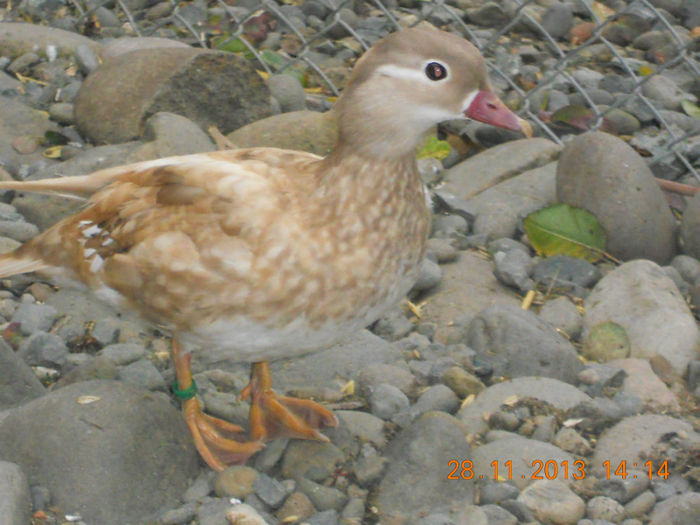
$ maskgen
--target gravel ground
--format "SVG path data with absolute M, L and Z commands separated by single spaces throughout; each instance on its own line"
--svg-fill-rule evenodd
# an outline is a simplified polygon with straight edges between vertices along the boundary
M 481 125 L 449 122 L 441 130 L 452 146 L 449 157 L 421 159 L 421 171 L 435 195 L 436 208 L 428 255 L 411 297 L 417 308 L 400 307 L 346 343 L 306 357 L 272 363 L 276 390 L 321 400 L 336 410 L 341 425 L 327 432 L 330 443 L 284 440 L 272 442 L 246 465 L 214 473 L 199 461 L 169 388 L 175 374 L 168 359 L 169 339 L 128 312 L 113 311 L 82 292 L 59 288 L 30 275 L 3 280 L 0 303 L 0 523 L 169 524 L 283 523 L 554 524 L 691 524 L 700 516 L 699 401 L 700 199 L 661 192 L 654 176 L 698 186 L 687 166 L 675 155 L 647 165 L 668 150 L 673 133 L 687 133 L 683 159 L 699 169 L 698 80 L 683 62 L 660 70 L 641 89 L 655 110 L 628 96 L 630 77 L 598 43 L 586 49 L 545 89 L 533 89 L 555 64 L 545 42 L 521 23 L 500 39 L 488 56 L 524 91 L 566 144 L 562 147 L 542 135 L 529 140 Z M 237 145 L 280 145 L 324 153 L 334 142 L 334 130 L 321 112 L 331 106 L 331 93 L 306 66 L 263 79 L 246 60 L 192 51 L 194 26 L 209 36 L 226 33 L 223 4 L 199 2 L 178 4 L 140 0 L 89 4 L 84 18 L 72 3 L 26 0 L 0 11 L 0 177 L 21 179 L 78 174 L 128 161 L 216 149 L 207 129 L 213 125 Z M 621 262 L 590 262 L 565 256 L 536 256 L 521 226 L 524 216 L 556 201 L 590 209 L 608 233 L 608 251 Z M 312 59 L 341 89 L 361 48 L 347 28 L 371 44 L 390 28 L 385 15 L 367 2 L 353 2 L 338 12 L 347 27 L 337 25 L 309 50 Z M 606 37 L 637 71 L 654 70 L 674 57 L 668 30 L 636 2 L 604 2 L 634 14 L 608 26 Z M 0 195 L 0 250 L 7 252 L 78 207 L 75 201 L 6 191 Z M 247 405 L 236 397 L 247 382 L 248 367 L 232 362 L 210 363 L 195 355 L 193 366 L 207 412 L 246 425 Z M 529 13 L 565 48 L 591 21 L 578 2 L 529 2 Z M 247 34 L 273 65 L 275 53 L 299 51 L 299 39 L 286 23 L 262 16 L 248 23 Z M 487 39 L 508 22 L 510 3 L 448 2 L 477 37 Z M 689 1 L 654 1 L 686 46 L 689 59 L 697 58 L 698 14 Z M 279 7 L 302 35 L 312 34 L 335 16 L 324 2 L 311 0 Z M 572 133 L 587 122 L 557 111 L 585 101 L 572 78 L 601 109 L 622 101 L 607 117 L 607 133 Z M 430 2 L 384 2 L 402 25 L 424 18 L 442 28 L 453 20 Z M 511 85 L 494 75 L 494 85 L 511 105 L 523 103 Z M 120 4 L 124 4 L 148 37 L 136 38 Z M 246 112 L 225 109 L 233 99 L 246 101 Z M 250 2 L 236 2 L 234 14 L 246 13 Z M 520 304 L 531 291 L 535 302 L 526 310 Z

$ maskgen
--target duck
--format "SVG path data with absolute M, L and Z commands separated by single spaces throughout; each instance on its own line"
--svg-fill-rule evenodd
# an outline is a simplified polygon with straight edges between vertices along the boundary
M 206 464 L 216 471 L 244 462 L 273 439 L 285 437 L 328 441 L 322 430 L 339 424 L 333 412 L 315 401 L 277 394 L 272 388 L 269 361 L 323 350 L 373 323 L 402 300 L 413 285 L 426 250 L 431 220 L 430 198 L 417 169 L 415 149 L 427 131 L 440 122 L 453 119 L 471 119 L 531 135 L 529 124 L 507 108 L 493 91 L 483 57 L 475 47 L 460 36 L 427 26 L 397 31 L 376 42 L 356 63 L 346 86 L 334 107 L 339 135 L 336 146 L 326 158 L 304 152 L 262 147 L 175 156 L 103 169 L 90 174 L 29 181 L 4 181 L 0 188 L 68 195 L 86 199 L 84 207 L 0 258 L 0 278 L 33 271 L 62 286 L 77 287 L 114 306 L 129 309 L 172 336 L 172 358 L 176 380 L 172 390 L 180 402 L 195 447 Z M 250 401 L 249 430 L 203 412 L 191 370 L 192 352 L 203 352 L 214 358 L 251 363 L 250 381 L 239 396 Z

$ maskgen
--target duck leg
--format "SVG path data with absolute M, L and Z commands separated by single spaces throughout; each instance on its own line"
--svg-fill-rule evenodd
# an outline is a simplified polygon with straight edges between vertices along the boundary
M 338 420 L 332 412 L 315 402 L 276 394 L 272 391 L 269 362 L 252 363 L 250 383 L 241 393 L 241 399 L 250 398 L 251 407 L 250 412 L 250 433 L 254 440 L 268 440 L 284 437 L 314 439 L 327 442 L 328 438 L 320 433 L 318 429 L 337 426 Z
M 261 440 L 247 441 L 238 441 L 238 437 L 244 432 L 242 428 L 226 421 L 204 414 L 196 397 L 197 392 L 193 382 L 190 364 L 191 360 L 191 355 L 183 349 L 177 340 L 173 339 L 172 346 L 172 357 L 175 369 L 177 382 L 175 386 L 176 396 L 181 399 L 185 419 L 193 438 L 195 446 L 203 460 L 214 470 L 221 471 L 229 464 L 242 464 L 253 454 L 263 448 L 264 444 Z

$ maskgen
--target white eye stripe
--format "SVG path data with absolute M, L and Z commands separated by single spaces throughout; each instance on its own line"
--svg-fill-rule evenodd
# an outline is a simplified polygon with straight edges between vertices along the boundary
M 425 75 L 422 71 L 418 71 L 414 69 L 390 64 L 386 64 L 376 69 L 376 73 L 380 75 L 417 81 L 428 83 L 433 83 Z
M 445 79 L 449 79 L 451 75 L 449 66 L 441 61 L 434 59 L 429 59 L 424 62 L 419 70 L 413 68 L 395 65 L 393 64 L 385 64 L 376 69 L 376 73 L 380 75 L 389 76 L 396 78 L 401 78 L 415 81 L 423 83 L 427 85 L 434 85 L 439 82 L 429 79 L 426 74 L 425 71 L 426 66 L 431 63 L 436 62 L 443 65 L 447 73 Z

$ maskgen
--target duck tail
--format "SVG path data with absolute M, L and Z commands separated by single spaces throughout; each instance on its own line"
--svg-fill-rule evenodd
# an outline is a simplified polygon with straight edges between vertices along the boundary
M 0 278 L 4 278 L 16 275 L 45 269 L 49 267 L 44 261 L 38 259 L 22 256 L 23 255 L 18 251 L 7 253 L 9 254 L 0 255 Z
M 98 190 L 101 186 L 98 181 L 90 180 L 90 176 L 77 176 L 73 177 L 63 177 L 29 181 L 0 181 L 0 190 L 12 190 L 45 193 L 83 200 L 93 193 Z

